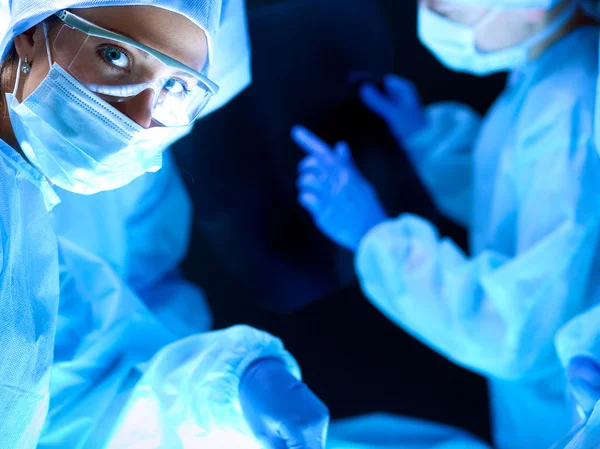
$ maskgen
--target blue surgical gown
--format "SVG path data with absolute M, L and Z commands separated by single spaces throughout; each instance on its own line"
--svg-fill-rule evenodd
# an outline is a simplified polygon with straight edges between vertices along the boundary
M 594 410 L 591 416 L 585 425 L 566 445 L 556 448 L 559 449 L 597 449 L 600 445 L 600 402 Z
M 0 139 L 0 232 L 2 257 L 0 261 L 0 284 L 1 288 L 0 315 L 0 448 L 35 449 L 47 410 L 50 393 L 50 377 L 59 298 L 59 287 L 57 245 L 46 209 L 57 201 L 46 180 L 10 147 Z M 40 191 L 49 193 L 45 196 L 41 195 Z
M 192 223 L 192 208 L 190 199 L 170 152 L 163 153 L 163 168 L 155 173 L 147 173 L 123 188 L 90 196 L 80 195 L 57 189 L 62 202 L 52 210 L 53 226 L 57 235 L 76 244 L 107 263 L 122 280 L 136 293 L 160 321 L 180 338 L 210 329 L 212 322 L 211 312 L 200 288 L 185 280 L 178 270 L 179 265 L 187 253 Z
M 128 189 L 107 197 L 105 205 L 107 214 L 131 211 L 130 220 L 92 222 L 101 217 L 91 209 L 83 207 L 75 229 L 87 229 L 87 235 L 100 238 L 75 243 L 66 236 L 78 236 L 75 231 L 59 234 L 61 298 L 58 316 L 50 409 L 38 449 L 53 448 L 87 449 L 154 448 L 222 447 L 223 438 L 255 449 L 256 443 L 243 417 L 238 398 L 238 385 L 245 368 L 255 360 L 271 356 L 281 358 L 298 378 L 300 370 L 279 340 L 265 333 L 243 326 L 216 332 L 206 332 L 209 314 L 200 291 L 177 275 L 176 264 L 186 251 L 189 212 L 179 177 L 167 157 L 166 169 L 130 185 L 129 189 L 142 188 L 129 199 L 136 205 L 126 203 Z M 123 250 L 111 254 L 109 247 Z M 89 228 L 81 227 L 88 220 Z M 124 230 L 135 231 L 133 236 Z M 102 229 L 102 223 L 111 229 Z
M 132 290 L 108 262 L 64 237 L 56 237 L 48 210 L 57 206 L 58 197 L 48 182 L 15 151 L 0 140 L 0 182 L 2 186 L 2 270 L 0 274 L 3 297 L 0 303 L 0 344 L 3 363 L 0 372 L 0 447 L 24 449 L 43 448 L 180 448 L 197 447 L 199 443 L 227 440 L 241 442 L 250 447 L 257 447 L 243 416 L 238 397 L 239 381 L 245 370 L 255 360 L 266 357 L 279 357 L 294 375 L 300 377 L 298 366 L 279 340 L 263 332 L 244 326 L 240 326 L 216 332 L 193 333 L 183 339 Z M 208 447 L 222 447 L 215 443 Z M 50 395 L 52 404 L 48 413 Z
M 565 394 L 565 379 L 552 341 L 558 329 L 571 318 L 599 300 L 600 260 L 597 249 L 600 221 L 600 165 L 594 142 L 594 109 L 598 63 L 598 27 L 588 25 L 566 35 L 535 60 L 510 74 L 506 88 L 483 120 L 465 106 L 454 103 L 435 104 L 428 109 L 429 127 L 406 142 L 409 156 L 440 209 L 470 230 L 470 255 L 465 254 L 453 241 L 440 235 L 428 220 L 406 214 L 376 227 L 362 241 L 356 257 L 356 267 L 363 289 L 374 305 L 409 332 L 450 359 L 489 378 L 494 435 L 497 449 L 550 446 L 569 430 L 571 417 Z

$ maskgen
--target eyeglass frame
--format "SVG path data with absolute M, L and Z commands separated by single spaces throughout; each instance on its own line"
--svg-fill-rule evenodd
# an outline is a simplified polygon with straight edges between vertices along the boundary
M 134 40 L 121 35 L 120 34 L 106 29 L 92 23 L 66 10 L 61 10 L 55 14 L 64 24 L 70 27 L 90 36 L 107 39 L 126 44 L 139 50 L 146 52 L 168 67 L 182 71 L 200 80 L 210 91 L 212 96 L 216 96 L 220 90 L 219 86 L 204 75 L 179 61 L 161 52 Z

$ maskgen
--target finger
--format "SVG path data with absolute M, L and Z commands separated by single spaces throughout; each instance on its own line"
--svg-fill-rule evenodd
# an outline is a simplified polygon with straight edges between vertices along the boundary
M 297 182 L 297 186 L 299 190 L 311 190 L 317 192 L 322 190 L 324 186 L 324 181 L 323 176 L 319 176 L 313 172 L 307 172 L 300 175 Z
M 286 449 L 325 449 L 325 438 L 311 433 L 311 432 L 296 430 L 288 433 L 286 437 Z
M 309 130 L 301 126 L 296 126 L 292 128 L 292 138 L 299 147 L 309 154 L 320 156 L 328 160 L 331 156 L 331 149 L 329 145 Z
M 301 205 L 311 213 L 316 214 L 320 210 L 322 206 L 322 202 L 320 198 L 317 194 L 310 192 L 303 191 L 299 195 L 298 200 Z
M 279 437 L 272 437 L 268 438 L 266 437 L 258 439 L 258 440 L 262 447 L 266 449 L 289 449 L 287 442 L 283 439 Z
M 324 449 L 326 440 L 329 422 L 329 412 L 324 403 L 309 390 L 305 384 L 300 383 L 290 398 L 291 402 L 291 407 L 297 408 L 288 418 L 282 421 L 279 432 L 280 436 L 287 441 L 288 448 L 301 449 Z
M 314 171 L 317 172 L 323 171 L 325 165 L 322 159 L 312 156 L 306 156 L 298 165 L 298 172 Z
M 354 164 L 353 160 L 351 150 L 347 142 L 343 141 L 337 143 L 334 149 L 335 154 L 345 163 Z
M 419 97 L 418 91 L 415 85 L 410 81 L 393 74 L 389 74 L 384 77 L 384 85 L 387 91 L 387 92 L 396 104 L 402 104 L 411 105 L 416 104 Z
M 365 106 L 371 110 L 371 111 L 385 120 L 389 119 L 395 115 L 395 105 L 391 99 L 387 95 L 383 93 L 374 86 L 369 84 L 368 84 L 360 88 L 359 95 Z

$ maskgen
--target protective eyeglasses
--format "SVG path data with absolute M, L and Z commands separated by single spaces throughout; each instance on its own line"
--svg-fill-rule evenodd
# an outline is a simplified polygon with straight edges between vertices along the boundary
M 190 125 L 197 119 L 212 97 L 218 93 L 219 87 L 202 74 L 186 65 L 160 52 L 131 39 L 93 24 L 63 9 L 55 15 L 63 22 L 52 45 L 59 64 L 85 86 L 105 101 L 115 103 L 125 102 L 146 91 L 152 91 L 152 119 L 161 125 L 169 127 Z

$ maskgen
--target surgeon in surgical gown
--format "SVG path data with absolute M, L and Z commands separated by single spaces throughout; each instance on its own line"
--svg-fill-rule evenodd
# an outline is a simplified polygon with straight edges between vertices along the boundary
M 195 119 L 202 100 L 183 110 L 175 99 L 206 98 L 206 89 L 217 90 L 201 72 L 207 57 L 218 66 L 218 29 L 230 2 L 80 0 L 58 1 L 11 0 L 11 22 L 0 48 L 3 69 L 0 156 L 2 262 L 0 314 L 0 447 L 9 449 L 58 448 L 164 448 L 260 446 L 269 447 L 323 448 L 329 412 L 300 381 L 299 368 L 279 340 L 267 334 L 244 326 L 200 335 L 191 329 L 206 325 L 190 319 L 190 330 L 176 326 L 177 312 L 163 321 L 158 298 L 137 295 L 157 279 L 134 282 L 135 276 L 124 276 L 118 258 L 110 260 L 65 236 L 55 235 L 49 212 L 59 203 L 58 188 L 87 195 L 124 186 L 145 172 L 160 168 L 160 153 L 176 133 L 163 126 L 142 126 L 162 111 L 161 120 Z M 141 67 L 148 83 L 162 95 L 151 96 L 149 90 L 110 104 L 90 89 L 129 94 L 116 82 L 138 76 Z M 178 289 L 180 278 L 162 268 L 154 291 L 168 295 L 188 288 L 191 296 L 198 295 L 191 285 Z M 147 35 L 139 40 L 151 41 L 188 64 L 121 34 L 126 24 Z M 184 90 L 173 76 L 172 68 L 201 90 Z M 93 76 L 101 82 L 90 82 L 88 64 L 78 65 L 79 58 L 98 64 Z M 149 33 L 153 23 L 172 33 L 156 44 L 159 30 Z M 172 45 L 177 33 L 196 38 Z M 150 264 L 151 255 L 136 267 L 138 275 Z M 159 196 L 172 190 L 159 184 L 152 192 Z M 145 254 L 142 243 L 131 252 Z M 167 102 L 145 103 L 167 96 Z M 98 146 L 101 141 L 111 142 L 112 146 Z
M 185 336 L 211 328 L 211 313 L 200 289 L 182 278 L 177 268 L 187 251 L 192 221 L 192 208 L 190 199 L 170 152 L 163 154 L 162 168 L 155 173 L 147 173 L 123 188 L 91 195 L 79 195 L 62 189 L 58 190 L 62 202 L 51 212 L 56 234 L 86 249 L 108 263 L 154 312 L 176 335 Z M 244 0 L 224 2 L 217 53 L 224 55 L 211 66 L 211 72 L 220 89 L 219 94 L 202 113 L 204 117 L 224 105 L 251 83 L 250 46 Z M 191 128 L 174 133 L 172 140 L 176 140 L 189 132 Z M 200 142 L 198 151 L 202 150 Z
M 59 189 L 61 203 L 51 211 L 56 234 L 86 249 L 108 263 L 154 312 L 176 335 L 183 336 L 208 330 L 211 326 L 211 313 L 200 288 L 184 280 L 177 268 L 187 252 L 192 221 L 192 204 L 170 152 L 164 152 L 162 168 L 155 173 L 147 173 L 123 188 L 86 196 Z M 223 56 L 212 65 L 211 72 L 220 88 L 219 94 L 202 113 L 204 117 L 224 105 L 251 83 L 250 46 L 244 0 L 233 0 L 224 3 L 217 51 Z M 191 131 L 191 127 L 174 133 L 172 137 L 173 142 Z M 202 150 L 200 142 L 198 151 Z
M 162 168 L 155 173 L 147 173 L 122 188 L 90 195 L 81 195 L 57 188 L 61 201 L 51 212 L 53 228 L 62 241 L 88 251 L 103 268 L 114 270 L 114 275 L 106 278 L 108 284 L 103 288 L 120 288 L 121 282 L 131 289 L 130 301 L 141 301 L 161 327 L 169 333 L 168 342 L 210 330 L 212 319 L 211 312 L 202 292 L 197 286 L 189 282 L 179 273 L 178 266 L 187 252 L 192 220 L 192 209 L 189 197 L 171 154 L 169 150 L 163 154 Z M 250 48 L 244 0 L 224 2 L 217 51 L 224 56 L 216 61 L 210 69 L 221 89 L 218 95 L 202 113 L 203 117 L 221 107 L 251 82 Z M 89 419 L 88 413 L 81 413 L 82 407 L 90 411 L 93 397 L 70 396 L 68 408 L 62 401 L 75 373 L 91 354 L 86 352 L 73 352 L 86 341 L 80 338 L 78 346 L 66 341 L 71 348 L 68 356 L 56 360 L 51 392 L 56 396 L 51 400 L 48 424 L 38 447 L 42 448 L 54 441 L 65 443 L 64 420 Z M 71 327 L 86 316 L 85 310 L 72 309 L 73 304 L 63 302 L 59 308 L 59 317 Z M 113 396 L 122 388 L 127 391 L 127 372 L 111 377 Z M 101 448 L 107 423 L 95 423 L 98 434 L 88 438 Z M 172 140 L 179 139 L 190 131 L 192 127 L 174 133 Z M 116 346 L 105 345 L 105 357 L 109 356 Z M 61 342 L 65 329 L 58 327 L 57 341 Z M 107 376 L 95 359 L 98 375 Z M 79 332 L 91 334 L 94 328 L 83 328 Z M 110 400 L 111 393 L 103 394 L 104 401 Z M 64 267 L 64 275 L 76 269 Z M 88 376 L 88 383 L 96 379 Z M 110 329 L 109 322 L 102 324 Z
M 333 149 L 303 128 L 294 128 L 293 137 L 308 154 L 299 167 L 300 201 L 313 216 L 317 226 L 334 241 L 356 253 L 356 270 L 364 292 L 376 307 L 417 338 L 455 362 L 489 378 L 495 448 L 547 448 L 568 432 L 571 416 L 565 390 L 566 381 L 552 341 L 559 327 L 600 300 L 600 257 L 597 249 L 600 226 L 600 165 L 594 138 L 594 109 L 598 63 L 599 28 L 574 0 L 423 0 L 419 2 L 419 38 L 447 68 L 479 75 L 509 70 L 506 88 L 483 119 L 463 103 L 445 102 L 422 108 L 416 88 L 408 81 L 391 74 L 384 79 L 385 93 L 369 85 L 360 92 L 365 104 L 385 120 L 441 211 L 470 231 L 470 254 L 466 254 L 451 240 L 442 236 L 428 220 L 408 214 L 389 219 L 375 192 L 356 167 L 346 144 L 340 142 Z

